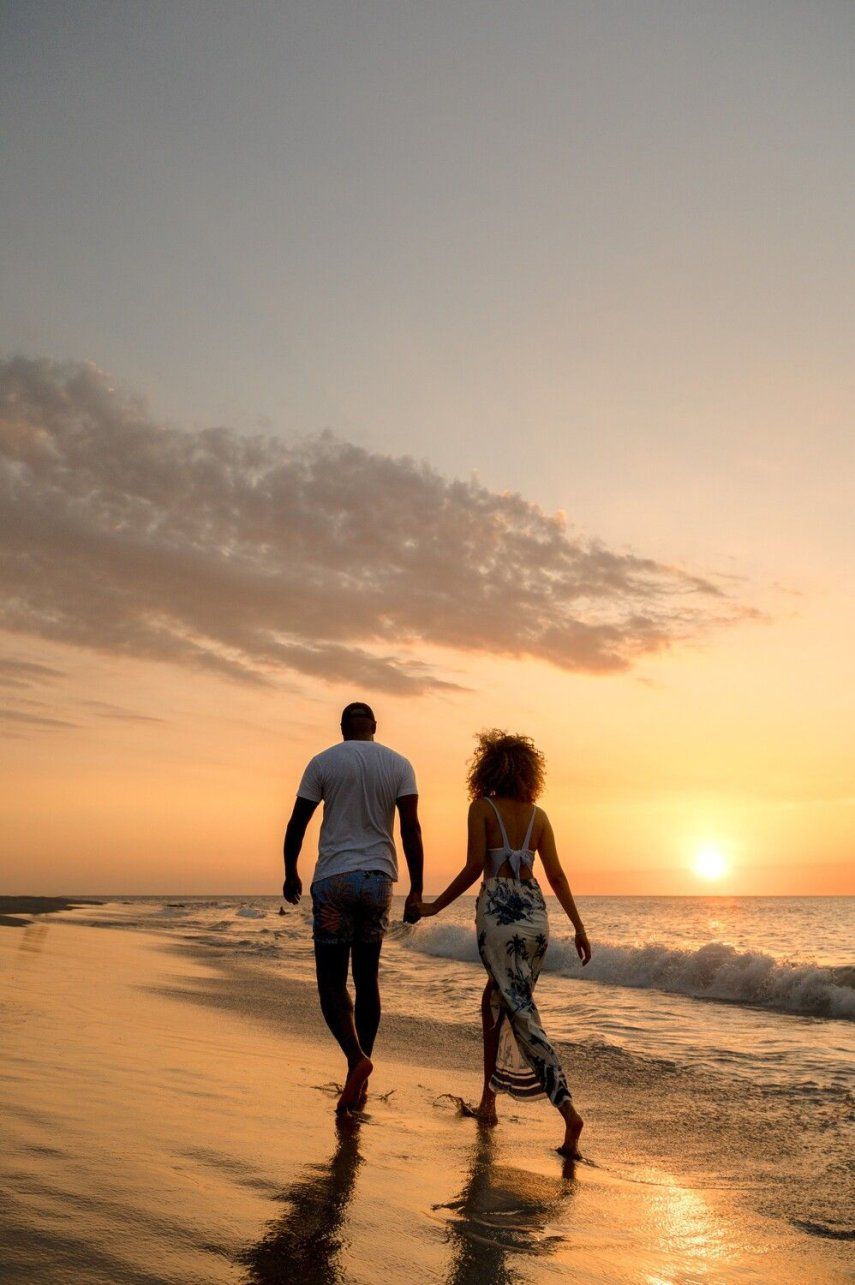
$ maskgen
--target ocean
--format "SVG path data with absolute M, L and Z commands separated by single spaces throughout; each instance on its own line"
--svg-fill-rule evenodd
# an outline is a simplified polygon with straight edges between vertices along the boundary
M 674 1064 L 711 1069 L 784 1090 L 852 1088 L 855 1063 L 855 898 L 591 897 L 577 899 L 595 952 L 584 970 L 574 950 L 572 929 L 554 897 L 547 897 L 552 937 L 536 995 L 550 1034 L 559 1040 L 591 1042 Z M 111 903 L 91 913 L 94 921 L 127 927 L 157 928 L 179 938 L 287 968 L 290 976 L 313 977 L 310 903 L 306 894 L 300 906 L 280 915 L 278 897 L 134 897 Z M 442 914 L 412 927 L 402 923 L 403 897 L 396 899 L 382 963 L 384 1003 L 394 1011 L 430 1013 L 433 1004 L 443 1020 L 474 1021 L 484 978 L 473 931 L 474 897 L 464 897 Z

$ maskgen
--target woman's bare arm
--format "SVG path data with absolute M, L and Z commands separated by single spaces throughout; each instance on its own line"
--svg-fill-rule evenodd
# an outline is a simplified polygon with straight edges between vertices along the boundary
M 584 966 L 591 959 L 591 949 L 584 926 L 558 855 L 552 826 L 546 813 L 542 811 L 543 823 L 537 847 L 548 880 L 559 902 L 574 926 L 576 950 Z
M 431 903 L 421 902 L 420 911 L 423 916 L 435 915 L 450 904 L 470 887 L 483 873 L 486 850 L 486 829 L 484 819 L 484 806 L 480 800 L 476 800 L 470 805 L 468 817 L 468 838 L 466 863 L 444 891 Z

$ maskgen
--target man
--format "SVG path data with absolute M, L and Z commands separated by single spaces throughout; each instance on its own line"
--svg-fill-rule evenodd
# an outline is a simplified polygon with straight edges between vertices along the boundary
M 399 812 L 401 839 L 411 881 L 404 916 L 414 917 L 423 892 L 423 853 L 415 774 L 408 760 L 374 740 L 377 724 L 370 706 L 356 701 L 345 708 L 341 717 L 342 741 L 312 758 L 303 775 L 284 840 L 285 877 L 283 892 L 286 902 L 297 905 L 303 890 L 296 866 L 308 823 L 321 799 L 324 803 L 317 864 L 311 889 L 317 982 L 323 1017 L 347 1058 L 348 1073 L 336 1110 L 343 1111 L 363 1106 L 367 1093 L 367 1081 L 373 1069 L 371 1055 L 381 1015 L 378 973 L 381 944 L 387 927 L 393 882 L 399 878 L 393 832 L 395 807 Z M 346 987 L 350 967 L 355 985 L 355 1006 Z

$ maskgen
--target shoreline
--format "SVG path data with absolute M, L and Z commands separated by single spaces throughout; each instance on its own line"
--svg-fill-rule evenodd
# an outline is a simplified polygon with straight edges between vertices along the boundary
M 665 1098 L 647 1105 L 647 1140 L 627 1109 L 650 1093 L 648 1081 L 635 1083 L 619 1056 L 606 1066 L 596 1048 L 562 1046 L 586 1124 L 585 1161 L 568 1167 L 554 1151 L 561 1125 L 549 1103 L 523 1105 L 500 1099 L 500 1127 L 490 1131 L 461 1116 L 453 1099 L 476 1097 L 480 1086 L 480 1032 L 427 1015 L 384 1013 L 366 1113 L 340 1125 L 333 1109 L 344 1060 L 322 1022 L 312 984 L 160 932 L 81 925 L 71 916 L 0 936 L 0 962 L 10 1073 L 4 1082 L 0 1178 L 11 1197 L 0 1218 L 9 1281 L 28 1285 L 69 1274 L 85 1285 L 153 1285 L 178 1279 L 265 1285 L 283 1281 L 361 1283 L 520 1281 L 537 1285 L 576 1279 L 594 1285 L 641 1279 L 724 1280 L 810 1279 L 824 1285 L 845 1281 L 843 1246 L 811 1237 L 751 1206 L 752 1175 L 725 1181 L 713 1167 L 677 1075 L 665 1081 Z M 746 1158 L 757 1139 L 744 1138 Z
M 79 907 L 105 904 L 104 899 L 69 897 L 13 896 L 2 895 L 0 899 L 0 926 L 15 927 L 25 927 L 31 920 L 23 916 L 35 916 L 54 913 Z
M 746 1177 L 746 1170 L 762 1174 L 771 1154 L 788 1163 L 793 1173 L 821 1158 L 808 1149 L 783 1093 L 775 1114 L 770 1114 L 768 1097 L 742 1082 L 734 1104 L 733 1082 L 720 1074 L 627 1053 L 619 1048 L 558 1040 L 555 1044 L 564 1064 L 575 1103 L 586 1121 L 582 1152 L 597 1165 L 621 1176 L 640 1166 L 671 1173 L 676 1181 L 690 1185 L 712 1183 L 737 1193 L 754 1215 L 773 1218 L 785 1236 L 796 1228 L 809 1237 L 852 1240 L 852 1229 L 840 1235 L 816 1216 L 817 1193 L 812 1190 L 803 1207 L 782 1208 L 773 1186 Z M 333 1065 L 343 1070 L 343 1058 L 321 1019 L 314 983 L 289 977 L 256 961 L 231 957 L 214 947 L 166 939 L 161 947 L 205 966 L 206 974 L 189 985 L 166 991 L 189 1002 L 235 1013 L 281 1035 L 286 1030 L 325 1049 Z M 475 1103 L 480 1098 L 482 1045 L 476 1012 L 470 1026 L 429 1014 L 405 1014 L 385 1007 L 373 1059 L 381 1081 L 386 1081 L 386 1064 L 431 1068 L 445 1075 L 445 1094 Z M 497 1102 L 500 1119 L 535 1130 L 544 1155 L 550 1154 L 564 1131 L 557 1114 L 546 1102 L 529 1108 L 501 1094 Z M 752 1124 L 746 1132 L 746 1107 Z

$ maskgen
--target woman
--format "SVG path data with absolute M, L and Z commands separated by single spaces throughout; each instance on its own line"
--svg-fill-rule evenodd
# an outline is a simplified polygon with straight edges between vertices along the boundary
M 576 949 L 584 966 L 591 959 L 591 948 L 557 853 L 551 825 L 544 811 L 534 805 L 543 785 L 544 758 L 529 738 L 494 730 L 480 734 L 469 774 L 468 852 L 465 866 L 433 903 L 420 902 L 420 915 L 434 916 L 465 892 L 483 872 L 484 879 L 476 904 L 476 928 L 479 953 L 489 977 L 481 1002 L 484 1047 L 484 1087 L 477 1114 L 484 1123 L 496 1124 L 496 1092 L 504 1091 L 522 1099 L 547 1096 L 565 1120 L 565 1138 L 558 1152 L 576 1157 L 583 1121 L 573 1106 L 562 1064 L 544 1032 L 532 994 L 548 943 L 548 920 L 544 898 L 531 870 L 538 853 L 551 887 L 574 926 Z

